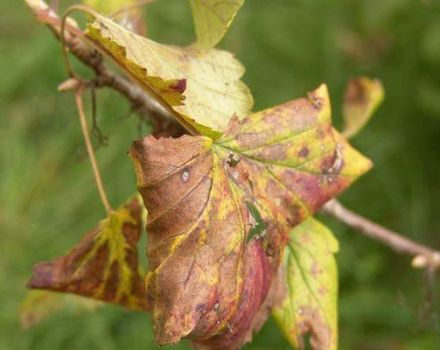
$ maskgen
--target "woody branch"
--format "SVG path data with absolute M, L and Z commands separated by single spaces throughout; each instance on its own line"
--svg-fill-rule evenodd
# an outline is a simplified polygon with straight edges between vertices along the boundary
M 149 118 L 153 123 L 155 128 L 153 133 L 158 136 L 178 136 L 186 132 L 162 106 L 136 84 L 125 77 L 112 72 L 105 64 L 102 55 L 96 50 L 83 42 L 83 33 L 73 20 L 68 20 L 66 24 L 65 43 L 72 54 L 95 72 L 96 77 L 92 82 L 95 87 L 108 87 L 120 93 L 129 100 L 133 108 L 143 117 Z M 426 268 L 433 270 L 440 268 L 440 252 L 406 238 L 401 234 L 381 226 L 341 205 L 338 201 L 332 200 L 323 207 L 323 211 L 368 237 L 378 241 L 398 252 L 407 254 L 414 257 L 413 262 L 413 267 Z M 27 0 L 35 15 L 39 21 L 47 25 L 59 40 L 61 36 L 61 17 L 42 0 Z M 61 91 L 70 84 L 61 84 Z
M 89 83 L 95 87 L 108 87 L 118 92 L 128 99 L 132 106 L 132 109 L 137 112 L 143 118 L 149 119 L 153 123 L 154 129 L 154 134 L 158 136 L 178 136 L 184 133 L 184 129 L 172 117 L 157 101 L 135 83 L 125 77 L 115 73 L 107 67 L 101 54 L 91 46 L 87 45 L 83 39 L 84 33 L 70 17 L 65 24 L 64 42 L 70 53 L 95 72 L 95 79 Z M 61 30 L 62 20 L 55 10 L 51 8 L 42 0 L 27 0 L 34 14 L 39 21 L 47 25 L 55 35 L 59 41 L 61 37 Z M 69 87 L 69 83 L 59 85 L 62 91 Z
M 368 237 L 380 242 L 386 245 L 397 252 L 407 254 L 414 257 L 412 264 L 418 268 L 429 268 L 435 270 L 440 267 L 440 252 L 432 249 L 419 243 L 410 240 L 400 233 L 393 231 L 382 226 L 346 208 L 336 200 L 331 200 L 323 206 L 323 211 Z

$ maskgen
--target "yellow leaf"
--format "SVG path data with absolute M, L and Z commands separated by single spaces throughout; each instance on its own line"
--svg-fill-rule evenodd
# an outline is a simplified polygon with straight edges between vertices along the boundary
M 348 83 L 343 108 L 343 116 L 345 121 L 345 125 L 343 135 L 348 139 L 354 136 L 366 125 L 382 102 L 384 97 L 384 90 L 380 81 L 376 79 L 372 79 L 364 77 L 360 77 L 352 80 Z
M 89 25 L 87 35 L 90 40 L 116 61 L 119 66 L 134 79 L 147 91 L 154 94 L 182 125 L 195 132 L 214 138 L 218 138 L 226 128 L 230 118 L 235 115 L 243 119 L 249 112 L 253 103 L 252 97 L 246 85 L 240 79 L 244 72 L 243 66 L 228 52 L 212 49 L 207 51 L 191 47 L 180 47 L 163 45 L 128 31 L 111 20 L 101 16 L 96 16 L 95 22 Z
M 311 217 L 290 231 L 290 241 L 285 251 L 283 270 L 285 297 L 273 309 L 273 314 L 281 329 L 293 347 L 302 349 L 306 348 L 304 337 L 310 334 L 310 344 L 314 350 L 337 350 L 337 268 L 334 255 L 338 250 L 338 243 L 329 230 L 314 218 Z
M 245 0 L 189 0 L 192 10 L 197 38 L 196 45 L 201 48 L 208 49 L 216 45 L 223 37 L 234 18 L 236 14 L 243 4 Z

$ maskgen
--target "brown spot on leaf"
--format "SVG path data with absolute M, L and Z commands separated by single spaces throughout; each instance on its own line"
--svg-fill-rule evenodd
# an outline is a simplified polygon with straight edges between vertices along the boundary
M 315 261 L 314 261 L 311 268 L 310 272 L 312 276 L 316 278 L 322 271 L 317 262 Z
M 298 153 L 298 156 L 304 158 L 308 156 L 310 151 L 309 152 L 309 148 L 307 146 L 303 146 Z
M 351 104 L 363 105 L 364 104 L 368 101 L 368 85 L 364 84 L 362 80 L 363 79 L 351 79 L 348 85 L 345 96 L 345 102 Z
M 328 349 L 330 344 L 331 338 L 331 331 L 322 318 L 321 314 L 317 311 L 308 307 L 302 307 L 301 320 L 302 320 L 299 324 L 299 334 L 300 338 L 298 340 L 301 349 L 305 348 L 304 336 L 310 335 L 309 342 L 313 349 L 321 350 L 322 349 Z
M 183 94 L 186 89 L 187 81 L 186 79 L 179 79 L 181 80 L 177 80 L 175 84 L 170 85 L 170 89 L 171 89 L 179 93 Z
M 324 102 L 321 97 L 318 96 L 314 93 L 312 92 L 308 94 L 308 96 L 310 100 L 311 104 L 314 108 L 318 110 L 321 109 L 324 103 Z
M 228 155 L 228 157 L 227 162 L 229 166 L 234 167 L 240 162 L 240 158 L 234 153 L 230 152 Z
M 326 294 L 327 292 L 328 294 L 328 289 L 325 287 L 321 287 L 318 289 L 318 293 L 322 296 Z

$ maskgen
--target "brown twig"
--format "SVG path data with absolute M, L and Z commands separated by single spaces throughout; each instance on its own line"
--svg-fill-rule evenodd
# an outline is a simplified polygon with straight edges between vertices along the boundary
M 133 110 L 137 111 L 143 118 L 146 117 L 153 122 L 155 136 L 180 136 L 185 132 L 182 126 L 175 121 L 167 110 L 165 109 L 138 85 L 125 77 L 116 74 L 109 69 L 105 64 L 101 54 L 82 40 L 83 32 L 70 17 L 65 22 L 65 31 L 63 40 L 70 53 L 77 57 L 81 62 L 92 69 L 95 73 L 96 77 L 94 80 L 95 87 L 108 87 L 118 92 L 128 99 L 132 105 Z M 59 40 L 61 40 L 62 21 L 56 12 L 52 9 L 42 0 L 26 0 L 29 6 L 39 21 L 47 25 Z
M 407 254 L 414 257 L 412 265 L 419 268 L 429 268 L 435 270 L 440 268 L 440 252 L 413 241 L 396 232 L 383 227 L 360 215 L 351 211 L 334 199 L 324 205 L 323 210 L 340 221 L 357 230 L 369 237 L 386 245 L 398 252 Z
M 183 127 L 173 119 L 169 112 L 156 101 L 145 91 L 124 76 L 119 76 L 107 68 L 100 53 L 82 40 L 83 33 L 72 19 L 68 18 L 65 24 L 66 32 L 64 38 L 65 44 L 71 53 L 95 72 L 96 77 L 93 81 L 94 87 L 108 87 L 120 93 L 130 101 L 134 109 L 142 116 L 147 115 L 154 123 L 155 129 L 153 133 L 157 136 L 179 136 L 186 133 Z M 440 268 L 440 252 L 412 241 L 398 233 L 385 228 L 345 208 L 338 202 L 334 200 L 327 203 L 323 209 L 335 218 L 356 229 L 368 236 L 387 245 L 396 251 L 408 254 L 414 257 L 413 262 L 413 267 L 424 267 L 434 270 Z M 50 9 L 43 0 L 26 0 L 40 22 L 47 24 L 59 40 L 61 37 L 61 20 L 54 10 Z M 60 90 L 74 89 L 70 78 L 60 86 Z

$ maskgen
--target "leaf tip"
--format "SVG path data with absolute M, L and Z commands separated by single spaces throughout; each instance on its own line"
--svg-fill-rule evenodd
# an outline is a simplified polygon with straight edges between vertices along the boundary
M 310 102 L 315 109 L 319 110 L 321 115 L 323 119 L 331 117 L 331 108 L 328 88 L 326 84 L 321 84 L 318 88 L 308 93 L 308 97 Z
M 359 77 L 349 81 L 346 89 L 343 108 L 343 115 L 345 122 L 345 126 L 343 134 L 346 138 L 350 138 L 356 135 L 366 125 L 382 102 L 384 100 L 385 94 L 384 88 L 382 82 L 378 79 L 374 79 L 366 77 Z

